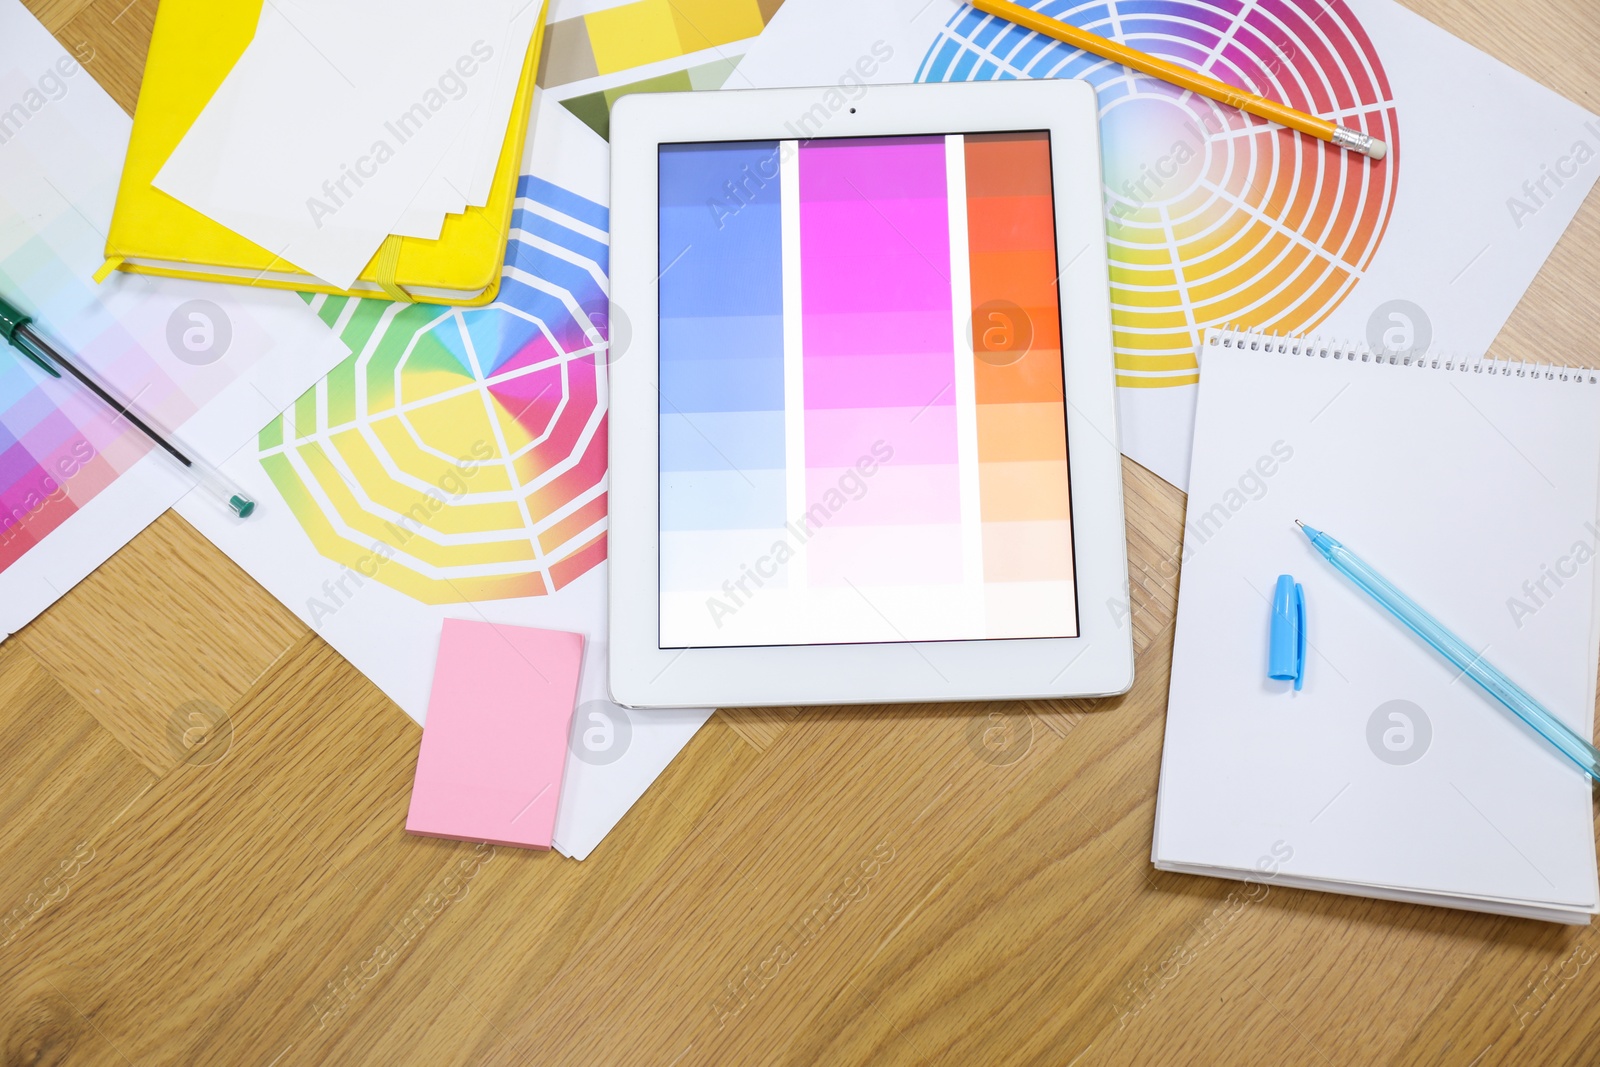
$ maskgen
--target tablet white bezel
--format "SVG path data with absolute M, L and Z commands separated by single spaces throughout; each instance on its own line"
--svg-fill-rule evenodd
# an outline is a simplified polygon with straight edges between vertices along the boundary
M 616 702 L 631 707 L 787 705 L 1036 698 L 1114 694 L 1128 690 L 1134 676 L 1132 647 L 1096 100 L 1089 84 L 1066 80 L 859 86 L 850 99 L 838 87 L 628 95 L 612 109 L 611 322 L 628 322 L 632 338 L 612 356 L 610 371 L 610 688 Z M 658 414 L 658 145 L 670 143 L 1039 130 L 1050 130 L 1056 215 L 1063 353 L 1080 637 L 1072 638 L 660 649 Z

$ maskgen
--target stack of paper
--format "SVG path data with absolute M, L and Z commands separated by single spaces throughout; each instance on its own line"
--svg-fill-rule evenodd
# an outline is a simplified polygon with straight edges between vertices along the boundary
M 487 204 L 528 48 L 542 5 L 535 0 L 458 0 L 446 7 L 410 0 L 377 4 L 368 0 L 267 0 L 254 39 L 155 179 L 156 187 L 339 289 L 350 287 L 390 234 L 436 240 L 447 215 Z
M 1591 736 L 1597 662 L 1596 533 L 1600 494 L 1600 375 L 1544 365 L 1375 356 L 1364 348 L 1212 331 L 1205 344 L 1153 854 L 1160 869 L 1576 923 L 1600 910 L 1590 782 L 1579 769 L 1318 556 L 1294 522 L 1298 518 L 1340 540 L 1585 738 Z M 1270 596 L 1280 573 L 1304 583 L 1307 652 L 1304 691 L 1267 677 Z

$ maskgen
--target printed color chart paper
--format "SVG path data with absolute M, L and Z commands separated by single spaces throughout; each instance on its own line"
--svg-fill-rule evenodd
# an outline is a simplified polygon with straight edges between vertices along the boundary
M 19 3 L 0 0 L 0 99 L 19 103 L 0 114 L 0 293 L 33 316 L 36 329 L 130 400 L 153 423 L 214 462 L 228 457 L 288 401 L 343 357 L 345 350 L 292 295 L 116 274 L 100 287 L 91 278 L 100 263 L 131 123 L 128 118 Z M 71 378 L 50 378 L 9 346 L 0 346 L 0 639 L 22 626 L 99 565 L 192 487 L 193 483 L 141 433 Z M 205 495 L 202 505 L 222 511 L 221 505 Z
M 1378 163 L 1207 100 L 953 0 L 789 0 L 742 59 L 739 88 L 818 85 L 817 106 L 796 120 L 805 136 L 829 136 L 845 107 L 878 83 L 1073 78 L 1092 83 L 1098 94 L 1122 451 L 1180 489 L 1187 485 L 1201 331 L 1230 323 L 1284 333 L 1329 333 L 1397 352 L 1472 355 L 1486 351 L 1600 174 L 1600 119 L 1390 0 L 1022 0 L 1038 12 L 1386 139 L 1391 152 Z
M 744 84 L 735 74 L 744 46 L 762 31 L 784 0 L 592 0 L 552 0 L 537 85 L 602 138 L 609 138 L 609 109 L 621 96 L 635 92 L 661 92 L 717 89 L 730 81 L 736 87 Z
M 1051 0 L 1038 10 L 1104 35 L 1120 33 L 1125 42 L 1155 55 L 1226 78 L 1241 76 L 1273 99 L 1381 137 L 1395 152 L 1395 160 L 1381 165 L 1153 79 L 1130 79 L 1125 67 L 969 8 L 954 15 L 929 47 L 918 71 L 918 81 L 996 80 L 1004 76 L 1086 80 L 1100 91 L 1104 176 L 1118 384 L 1126 389 L 1193 385 L 1198 379 L 1196 323 L 1267 319 L 1295 332 L 1338 305 L 1371 262 L 1394 208 L 1400 169 L 1400 133 L 1387 72 L 1359 22 L 1341 0 L 1251 5 L 1232 0 L 1157 0 L 1129 10 L 1125 23 L 1111 4 Z
M 261 463 L 319 551 L 426 604 L 543 596 L 565 587 L 606 559 L 606 401 L 604 363 L 596 358 L 594 322 L 606 306 L 602 272 L 607 246 L 592 235 L 606 221 L 605 209 L 532 176 L 524 176 L 512 222 L 516 233 L 500 300 L 490 308 L 466 310 L 318 296 L 311 305 L 357 352 L 266 429 L 259 440 Z M 429 490 L 444 494 L 450 507 L 430 507 Z
M 1049 137 L 1042 132 L 673 145 L 661 148 L 661 636 L 664 647 L 1076 636 L 1076 624 Z M 724 191 L 730 176 L 745 176 L 737 198 Z
M 315 300 L 316 313 L 350 346 L 351 356 L 305 394 L 224 469 L 270 507 L 246 525 L 228 524 L 199 502 L 185 503 L 181 513 L 418 721 L 426 720 L 440 634 L 449 618 L 582 633 L 583 661 L 551 844 L 563 854 L 583 860 L 597 846 L 712 713 L 707 709 L 631 712 L 610 701 L 606 685 L 606 360 L 628 358 L 626 320 L 608 321 L 606 297 L 608 254 L 607 147 L 556 101 L 542 98 L 518 193 L 499 300 L 487 308 L 467 310 L 336 298 Z

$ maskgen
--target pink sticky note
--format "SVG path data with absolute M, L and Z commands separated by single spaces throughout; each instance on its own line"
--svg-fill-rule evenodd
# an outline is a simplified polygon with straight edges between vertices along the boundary
M 550 849 L 581 663 L 583 638 L 580 634 L 452 619 L 444 624 L 406 827 L 411 833 L 521 847 Z

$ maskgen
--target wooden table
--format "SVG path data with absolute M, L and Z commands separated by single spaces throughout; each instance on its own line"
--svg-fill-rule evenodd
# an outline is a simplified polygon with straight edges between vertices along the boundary
M 171 512 L 0 650 L 0 1064 L 683 1064 L 1026 1063 L 1511 1064 L 1600 1062 L 1600 936 L 1593 930 L 1492 917 L 1159 873 L 1148 863 L 1176 592 L 1163 564 L 1178 554 L 1183 496 L 1130 462 L 1125 467 L 1139 675 L 1131 694 L 1109 701 L 719 713 L 588 861 L 407 837 L 402 827 L 420 730 L 369 682 Z M 1592 0 L 1413 0 L 1421 13 L 1595 111 L 1600 111 L 1600 10 Z M 1600 365 L 1600 203 L 1592 196 L 1504 332 L 1498 349 Z M 133 108 L 156 0 L 27 0 L 54 33 L 128 109 Z M 175 736 L 206 721 L 217 725 L 207 746 L 186 749 Z

